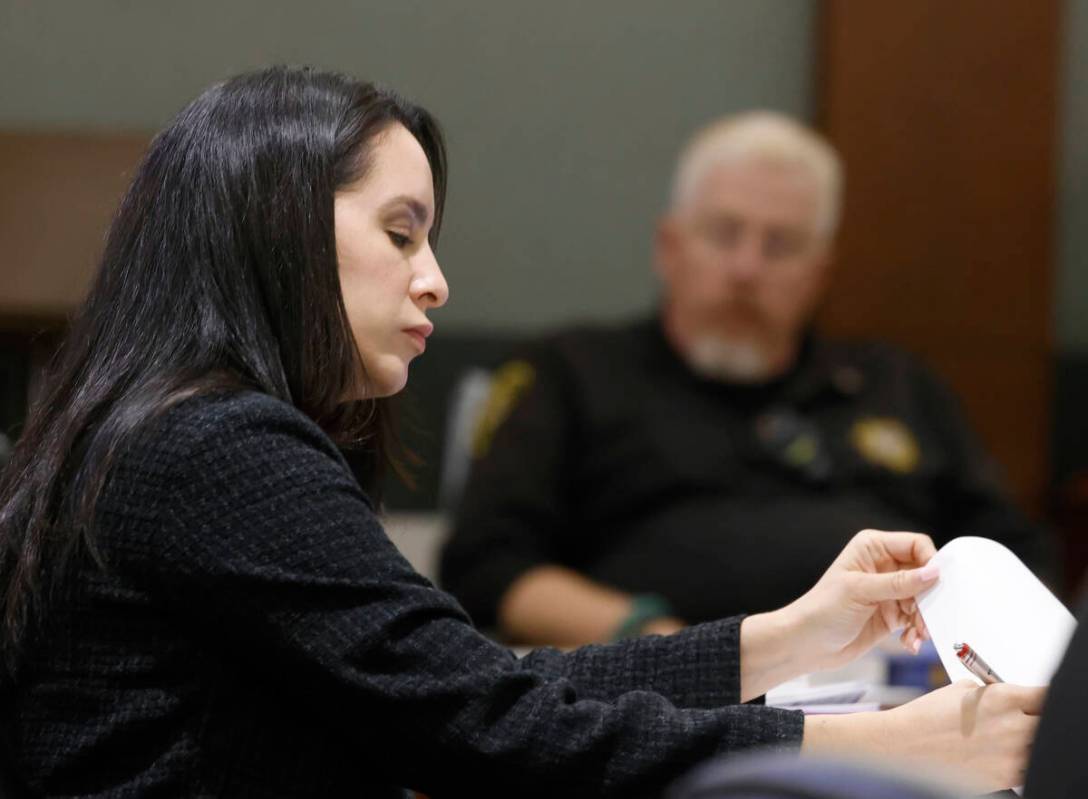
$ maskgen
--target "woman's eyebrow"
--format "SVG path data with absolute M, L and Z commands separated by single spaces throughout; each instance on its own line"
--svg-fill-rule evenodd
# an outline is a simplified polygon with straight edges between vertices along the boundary
M 429 212 L 425 205 L 409 195 L 398 195 L 383 204 L 381 210 L 384 212 L 389 210 L 395 206 L 402 204 L 406 206 L 417 224 L 421 226 L 425 224 L 429 216 Z

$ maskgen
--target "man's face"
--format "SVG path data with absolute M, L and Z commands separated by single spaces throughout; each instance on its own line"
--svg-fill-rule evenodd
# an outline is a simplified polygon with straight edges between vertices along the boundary
M 708 340 L 743 349 L 771 364 L 771 369 L 789 366 L 774 361 L 793 357 L 798 341 L 823 292 L 830 249 L 817 229 L 819 198 L 816 181 L 803 170 L 753 161 L 719 165 L 707 173 L 686 203 L 663 220 L 658 237 L 657 266 L 664 282 L 667 323 L 686 348 Z

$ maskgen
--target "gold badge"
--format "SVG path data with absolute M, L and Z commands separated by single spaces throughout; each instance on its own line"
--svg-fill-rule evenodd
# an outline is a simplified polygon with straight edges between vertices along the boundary
M 495 372 L 487 400 L 478 420 L 472 442 L 472 450 L 474 458 L 480 458 L 487 454 L 495 433 L 507 418 L 521 397 L 535 381 L 535 370 L 531 364 L 522 360 L 515 360 L 505 364 Z
M 850 435 L 850 440 L 859 453 L 867 460 L 897 473 L 905 474 L 915 471 L 922 456 L 916 439 L 907 426 L 897 419 L 886 417 L 869 417 L 858 421 L 853 425 Z

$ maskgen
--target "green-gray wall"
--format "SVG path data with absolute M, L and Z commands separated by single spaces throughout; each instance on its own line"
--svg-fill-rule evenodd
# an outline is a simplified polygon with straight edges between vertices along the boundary
M 692 128 L 722 113 L 752 107 L 772 107 L 807 117 L 811 112 L 812 35 L 816 5 L 810 0 L 688 0 L 673 5 L 652 0 L 493 2 L 297 0 L 150 0 L 0 0 L 0 129 L 155 129 L 205 85 L 232 72 L 272 62 L 313 63 L 388 83 L 431 108 L 447 127 L 452 171 L 447 221 L 440 254 L 452 291 L 451 304 L 435 316 L 441 328 L 534 329 L 572 319 L 618 317 L 652 304 L 655 289 L 649 250 L 654 219 L 662 205 L 675 153 Z

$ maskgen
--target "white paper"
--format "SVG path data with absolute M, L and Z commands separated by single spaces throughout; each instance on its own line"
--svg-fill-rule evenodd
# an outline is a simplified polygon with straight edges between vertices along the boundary
M 955 643 L 967 643 L 1006 682 L 1031 686 L 1046 686 L 1060 662 L 1076 625 L 1074 617 L 1010 550 L 995 541 L 978 537 L 961 537 L 943 546 L 933 560 L 941 569 L 938 584 L 918 597 L 918 605 L 950 680 L 971 679 L 981 684 L 961 663 L 954 650 Z
M 836 705 L 858 703 L 869 692 L 870 686 L 865 682 L 853 681 L 819 684 L 813 684 L 806 676 L 787 682 L 773 688 L 766 693 L 765 705 L 784 708 L 797 708 L 809 705 Z

